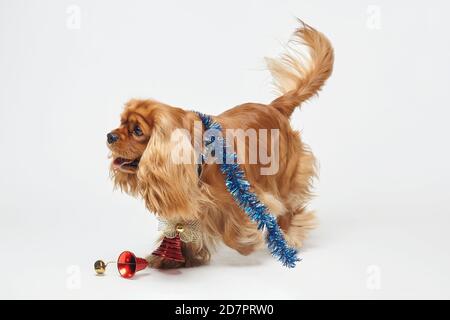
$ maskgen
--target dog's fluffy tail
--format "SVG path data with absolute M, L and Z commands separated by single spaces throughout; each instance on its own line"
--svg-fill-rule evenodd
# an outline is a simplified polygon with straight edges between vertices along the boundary
M 274 78 L 274 82 L 281 95 L 280 97 L 271 102 L 271 105 L 288 117 L 293 113 L 294 109 L 306 100 L 316 95 L 332 72 L 334 59 L 334 54 L 333 49 L 328 39 L 321 33 L 311 27 L 300 21 L 303 25 L 297 29 L 291 42 L 295 44 L 305 45 L 310 51 L 308 57 L 297 51 L 295 48 L 289 47 L 290 50 L 278 59 L 272 59 L 266 58 L 267 65 Z

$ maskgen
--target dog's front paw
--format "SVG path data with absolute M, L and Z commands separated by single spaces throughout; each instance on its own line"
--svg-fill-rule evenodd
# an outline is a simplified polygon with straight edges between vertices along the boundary
M 145 258 L 148 262 L 148 266 L 149 268 L 162 269 L 169 269 L 180 268 L 185 267 L 185 262 L 180 262 L 171 260 L 161 257 L 153 255 L 151 255 Z

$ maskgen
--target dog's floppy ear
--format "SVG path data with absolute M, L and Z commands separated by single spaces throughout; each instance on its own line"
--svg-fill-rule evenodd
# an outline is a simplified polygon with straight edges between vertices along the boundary
M 183 118 L 169 113 L 162 113 L 156 118 L 149 142 L 140 160 L 139 169 L 137 174 L 140 192 L 148 209 L 161 216 L 168 217 L 172 215 L 183 216 L 191 219 L 198 211 L 199 199 L 202 198 L 197 171 L 196 158 L 195 152 L 187 125 L 188 114 Z

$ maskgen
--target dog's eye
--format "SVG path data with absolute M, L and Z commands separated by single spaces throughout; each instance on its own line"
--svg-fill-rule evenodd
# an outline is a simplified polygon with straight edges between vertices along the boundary
M 143 134 L 142 130 L 139 126 L 135 126 L 133 130 L 133 133 L 137 136 L 142 136 Z

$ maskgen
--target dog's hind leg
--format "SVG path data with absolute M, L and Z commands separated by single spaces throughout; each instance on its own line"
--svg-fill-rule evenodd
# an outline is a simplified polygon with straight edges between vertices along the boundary
M 316 224 L 316 220 L 315 215 L 313 211 L 309 211 L 304 208 L 298 208 L 291 212 L 290 212 L 285 215 L 278 218 L 278 221 L 283 231 L 284 231 L 285 237 L 289 245 L 298 248 L 302 247 L 304 241 L 307 237 L 310 231 L 315 228 Z
M 225 222 L 223 237 L 224 243 L 238 252 L 243 255 L 249 255 L 257 249 L 263 244 L 263 237 L 261 233 L 257 228 L 256 224 L 246 217 L 243 217 L 238 220 L 234 221 L 230 219 Z M 241 215 L 245 214 L 242 211 Z

